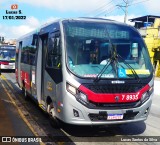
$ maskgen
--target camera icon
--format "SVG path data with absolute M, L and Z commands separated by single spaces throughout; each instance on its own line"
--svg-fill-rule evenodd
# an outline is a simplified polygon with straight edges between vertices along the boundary
M 18 9 L 18 5 L 16 4 L 12 4 L 11 7 L 12 11 L 14 9 Z
M 2 142 L 11 142 L 11 137 L 2 137 Z

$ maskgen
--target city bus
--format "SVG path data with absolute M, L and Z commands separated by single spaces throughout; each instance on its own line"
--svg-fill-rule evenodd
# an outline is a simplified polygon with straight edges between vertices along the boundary
M 2 70 L 15 70 L 15 61 L 16 49 L 14 45 L 7 45 L 3 44 L 1 45 L 0 46 L 0 65 Z
M 53 22 L 38 29 L 37 30 L 19 38 L 17 42 L 16 77 L 18 84 L 24 93 L 26 99 L 29 95 L 38 103 L 40 107 L 52 117 L 55 127 L 60 122 L 62 122 L 73 125 L 104 125 L 119 124 L 143 121 L 147 119 L 151 106 L 154 86 L 153 73 L 153 68 L 150 60 L 148 51 L 144 42 L 137 30 L 131 26 L 126 24 L 110 20 L 97 18 L 76 18 L 72 19 L 61 19 Z

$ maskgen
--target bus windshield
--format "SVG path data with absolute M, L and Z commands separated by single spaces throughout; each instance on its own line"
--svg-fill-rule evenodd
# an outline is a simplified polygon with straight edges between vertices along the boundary
M 14 61 L 15 61 L 15 57 L 16 51 L 15 50 L 15 46 L 1 46 L 0 49 L 0 60 Z
M 129 26 L 119 24 L 110 22 L 106 23 L 95 22 L 77 21 L 63 21 L 65 37 L 66 55 L 67 65 L 70 71 L 74 74 L 80 77 L 91 78 L 96 78 L 101 71 L 105 65 L 108 65 L 101 76 L 101 78 L 135 78 L 135 74 L 133 73 L 133 69 L 136 74 L 140 78 L 148 77 L 152 72 L 152 67 L 147 49 L 142 39 L 135 29 Z M 110 61 L 114 53 L 117 53 L 119 57 L 118 57 L 116 61 Z

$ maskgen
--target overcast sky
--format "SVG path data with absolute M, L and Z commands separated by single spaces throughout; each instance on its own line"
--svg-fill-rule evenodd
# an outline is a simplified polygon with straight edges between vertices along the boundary
M 124 13 L 123 9 L 115 5 L 119 5 L 124 6 L 126 0 L 0 0 L 0 36 L 4 36 L 7 39 L 16 39 L 21 36 L 33 30 L 46 23 L 58 18 L 82 17 L 101 17 L 109 19 L 111 19 L 123 22 L 124 20 Z M 160 0 L 127 0 L 129 1 L 128 14 L 128 19 L 146 15 L 155 15 L 160 16 L 160 8 L 159 6 Z M 22 12 L 21 16 L 26 16 L 26 20 L 5 20 L 4 21 L 3 16 L 10 16 L 11 14 L 6 14 L 6 10 L 10 11 L 11 9 L 11 5 L 14 4 L 18 4 L 18 10 L 21 10 Z M 19 14 L 14 15 L 12 14 L 12 16 L 18 16 Z M 129 21 L 127 23 L 131 24 Z

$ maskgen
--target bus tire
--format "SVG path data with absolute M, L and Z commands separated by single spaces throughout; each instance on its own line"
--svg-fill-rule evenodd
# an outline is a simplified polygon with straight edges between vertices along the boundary
M 54 117 L 54 119 L 51 115 L 49 119 L 50 120 L 50 124 L 53 128 L 58 129 L 60 128 L 60 124 L 58 120 Z
M 50 123 L 53 128 L 58 129 L 60 128 L 60 123 L 56 117 L 55 118 L 54 112 L 54 108 L 48 109 L 51 110 L 47 113 L 49 113 L 49 119 Z M 47 106 L 50 107 L 50 105 Z

